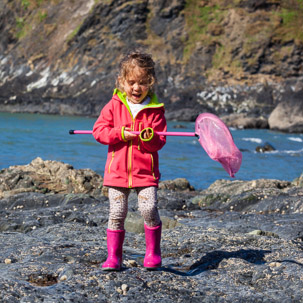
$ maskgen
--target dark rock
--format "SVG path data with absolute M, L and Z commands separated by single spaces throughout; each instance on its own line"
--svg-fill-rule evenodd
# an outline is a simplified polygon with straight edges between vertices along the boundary
M 258 1 L 252 0 L 244 0 L 246 1 L 241 1 L 240 7 L 246 7 L 252 12 L 256 10 L 267 10 L 279 7 L 279 3 L 277 2 L 265 0 L 256 0 Z
M 191 199 L 192 203 L 197 204 L 204 208 L 214 210 L 221 210 L 225 211 L 229 210 L 247 213 L 279 213 L 283 214 L 287 213 L 302 212 L 303 202 L 301 198 L 302 192 L 302 188 L 297 186 L 292 185 L 292 183 L 287 181 L 261 179 L 260 180 L 246 181 L 238 181 L 218 180 L 212 184 L 209 188 L 201 192 Z
M 269 152 L 276 150 L 270 143 L 266 142 L 265 144 L 261 146 L 257 146 L 255 150 L 260 153 Z
M 166 117 L 168 120 L 185 121 L 195 121 L 200 112 L 195 109 L 186 108 L 174 110 L 167 112 Z
M 171 180 L 161 181 L 159 184 L 159 189 L 166 189 L 176 191 L 194 191 L 194 190 L 193 186 L 191 186 L 188 180 L 184 178 L 177 178 L 173 180 Z
M 84 187 L 82 193 L 59 193 L 23 192 L 0 199 L 0 302 L 105 302 L 110 301 L 125 302 L 157 302 L 299 302 L 303 295 L 302 221 L 303 201 L 303 188 L 286 181 L 274 180 L 235 181 L 219 180 L 203 191 L 188 190 L 191 185 L 177 186 L 180 182 L 175 180 L 165 183 L 158 191 L 159 205 L 163 226 L 161 246 L 162 252 L 162 268 L 155 271 L 146 271 L 142 266 L 145 250 L 145 241 L 143 231 L 143 220 L 137 211 L 137 195 L 132 191 L 129 197 L 129 210 L 126 235 L 123 248 L 124 261 L 122 272 L 103 272 L 100 265 L 106 260 L 106 230 L 109 204 L 108 198 L 99 194 L 94 196 L 86 193 Z M 42 176 L 37 173 L 35 180 Z M 14 168 L 11 176 L 16 176 Z M 187 184 L 184 179 L 180 184 Z

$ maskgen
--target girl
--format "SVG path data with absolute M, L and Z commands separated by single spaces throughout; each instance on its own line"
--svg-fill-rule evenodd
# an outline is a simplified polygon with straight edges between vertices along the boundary
M 153 269 L 161 266 L 161 251 L 160 247 L 161 235 L 161 222 L 157 207 L 157 189 L 160 176 L 159 169 L 158 152 L 166 142 L 165 136 L 160 136 L 155 132 L 166 131 L 166 121 L 164 115 L 164 104 L 158 102 L 157 98 L 153 91 L 156 82 L 155 65 L 150 55 L 137 51 L 133 51 L 126 55 L 120 63 L 120 68 L 113 96 L 110 101 L 103 109 L 93 128 L 93 135 L 98 142 L 108 145 L 108 154 L 105 169 L 103 185 L 108 186 L 110 207 L 107 234 L 107 242 L 108 258 L 102 266 L 102 270 L 120 270 L 122 265 L 122 248 L 125 234 L 124 223 L 128 209 L 128 196 L 132 187 L 136 190 L 138 197 L 138 204 L 139 210 L 144 219 L 146 250 L 144 261 L 144 268 Z M 131 131 L 139 131 L 140 135 L 135 135 Z

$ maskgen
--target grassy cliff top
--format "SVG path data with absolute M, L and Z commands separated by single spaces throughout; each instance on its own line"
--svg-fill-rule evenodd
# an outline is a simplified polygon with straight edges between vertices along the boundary
M 107 61 L 114 62 L 123 48 L 132 45 L 144 45 L 149 47 L 163 66 L 179 64 L 185 66 L 183 70 L 187 73 L 193 67 L 206 76 L 209 80 L 224 79 L 242 80 L 255 78 L 256 76 L 282 78 L 302 75 L 302 67 L 295 67 L 302 61 L 303 35 L 303 0 L 194 0 L 152 1 L 135 1 L 92 0 L 88 1 L 60 0 L 5 0 L 3 6 L 7 8 L 6 20 L 2 30 L 8 35 L 9 42 L 5 51 L 16 50 L 17 56 L 26 60 L 33 70 L 40 61 L 64 69 L 72 69 L 80 60 L 82 64 L 100 64 L 101 51 Z M 104 54 L 112 52 L 113 59 Z

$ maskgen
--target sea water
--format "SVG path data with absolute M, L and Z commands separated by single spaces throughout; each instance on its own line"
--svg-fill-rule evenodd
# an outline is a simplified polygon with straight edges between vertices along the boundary
M 89 168 L 103 175 L 107 152 L 107 147 L 96 142 L 92 135 L 69 135 L 69 129 L 91 130 L 96 119 L 94 118 L 12 113 L 0 113 L 0 169 L 7 168 L 13 165 L 24 165 L 30 163 L 35 157 L 40 157 L 44 160 L 52 160 L 61 161 L 73 165 L 75 169 Z M 249 180 L 265 178 L 291 181 L 301 175 L 303 171 L 303 134 L 288 134 L 267 130 L 240 130 L 230 129 L 236 144 L 243 154 L 242 166 L 236 176 L 237 180 Z M 204 189 L 218 179 L 227 179 L 232 180 L 219 163 L 210 159 L 195 137 L 168 136 L 166 144 L 159 153 L 160 159 L 160 169 L 163 181 L 178 178 L 186 178 L 197 189 Z M 168 131 L 175 131 L 194 132 L 195 122 L 168 122 Z M 266 153 L 259 153 L 255 151 L 257 146 L 263 145 L 268 142 L 277 150 Z

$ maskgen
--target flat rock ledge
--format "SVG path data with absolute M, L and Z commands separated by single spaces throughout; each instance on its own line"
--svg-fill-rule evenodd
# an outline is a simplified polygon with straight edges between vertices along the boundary
M 123 268 L 121 272 L 101 272 L 101 264 L 106 260 L 106 231 L 108 212 L 108 199 L 102 184 L 102 177 L 90 170 L 75 170 L 69 165 L 54 161 L 44 161 L 38 158 L 28 165 L 10 167 L 0 172 L 1 185 L 0 190 L 0 302 L 8 303 L 57 302 L 234 302 L 302 302 L 303 294 L 303 197 L 302 176 L 292 182 L 278 180 L 263 180 L 243 181 L 217 180 L 207 189 L 198 192 L 184 179 L 169 180 L 160 184 L 158 194 L 160 214 L 163 222 L 162 253 L 163 260 L 162 268 L 155 271 L 147 271 L 142 266 L 145 250 L 145 244 L 142 219 L 137 209 L 137 198 L 135 192 L 131 192 L 129 199 L 129 212 L 126 222 L 126 233 Z

